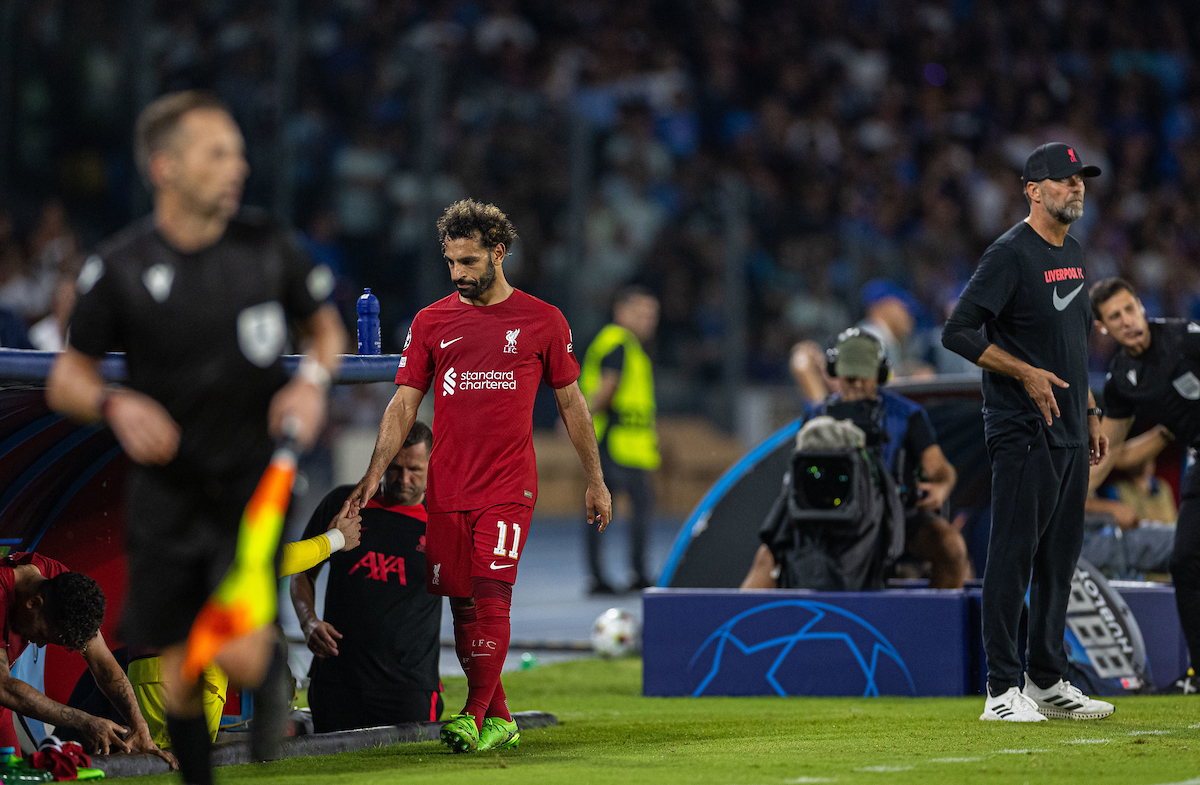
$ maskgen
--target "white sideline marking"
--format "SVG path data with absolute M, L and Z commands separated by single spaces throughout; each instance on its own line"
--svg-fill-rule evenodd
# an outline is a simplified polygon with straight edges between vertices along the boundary
M 829 783 L 836 782 L 836 778 L 802 776 L 797 778 L 784 780 L 785 785 L 804 785 L 820 783 Z
M 1200 785 L 1200 777 L 1196 777 L 1188 780 L 1171 783 L 1163 783 L 1160 785 Z
M 1004 749 L 996 752 L 995 754 L 1025 754 L 1049 752 L 1051 750 L 1045 749 Z
M 946 757 L 931 759 L 931 763 L 964 763 L 977 762 L 983 759 L 980 757 Z
M 1110 739 L 1085 739 L 1081 738 L 1079 739 L 1063 741 L 1064 744 L 1102 744 L 1109 743 Z
M 1197 724 L 1192 724 L 1187 727 L 1190 729 L 1200 729 L 1200 723 L 1195 723 Z
M 893 766 L 882 765 L 878 766 L 872 766 L 857 768 L 856 771 L 864 772 L 883 773 L 892 773 L 912 770 L 914 766 Z
M 1167 730 L 1145 730 L 1143 731 L 1131 731 L 1127 734 L 1131 736 L 1150 735 L 1168 735 L 1173 731 Z

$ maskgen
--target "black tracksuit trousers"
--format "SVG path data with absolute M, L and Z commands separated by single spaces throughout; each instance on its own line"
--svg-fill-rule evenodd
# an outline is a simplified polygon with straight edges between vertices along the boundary
M 1177 607 L 1183 632 L 1188 645 L 1193 668 L 1200 669 L 1200 595 L 1200 467 L 1194 466 L 1188 473 L 1183 485 L 1170 568 L 1174 585 Z
M 1021 665 L 1018 650 L 1018 631 L 1027 589 L 1029 594 L 1027 673 L 1039 687 L 1048 687 L 1067 675 L 1068 663 L 1064 647 L 1065 622 L 1071 583 L 1082 545 L 1084 509 L 1089 469 L 1086 447 L 1051 448 L 1042 420 L 1022 422 L 1014 420 L 988 434 L 988 450 L 992 465 L 992 524 L 982 598 L 982 628 L 988 671 L 988 685 L 993 697 L 1020 683 Z

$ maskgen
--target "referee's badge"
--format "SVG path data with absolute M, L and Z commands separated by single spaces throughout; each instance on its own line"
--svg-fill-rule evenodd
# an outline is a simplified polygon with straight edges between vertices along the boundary
M 1173 386 L 1180 396 L 1190 401 L 1200 400 L 1200 381 L 1195 374 L 1190 371 L 1177 378 L 1172 382 Z
M 81 270 L 77 279 L 77 293 L 80 295 L 86 295 L 103 275 L 105 271 L 105 267 L 103 261 L 100 256 L 92 254 L 86 261 Z
M 145 270 L 142 276 L 143 283 L 154 300 L 158 303 L 164 303 L 169 296 L 172 288 L 175 270 L 172 265 L 164 263 L 158 263 Z
M 278 301 L 271 301 L 243 309 L 239 314 L 237 320 L 237 330 L 239 347 L 246 358 L 257 367 L 266 368 L 274 362 L 283 348 L 286 337 L 285 311 Z

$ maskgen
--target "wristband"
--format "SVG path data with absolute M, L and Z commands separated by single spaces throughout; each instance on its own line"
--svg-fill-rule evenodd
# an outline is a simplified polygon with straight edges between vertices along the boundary
M 310 356 L 305 356 L 300 362 L 295 376 L 324 392 L 331 385 L 331 375 L 316 359 Z
M 323 535 L 329 539 L 331 545 L 330 554 L 339 552 L 345 547 L 346 543 L 344 535 L 341 530 L 335 528 L 325 532 Z
M 1098 407 L 1091 407 L 1086 410 L 1087 416 L 1095 416 L 1098 418 L 1103 419 L 1103 410 Z

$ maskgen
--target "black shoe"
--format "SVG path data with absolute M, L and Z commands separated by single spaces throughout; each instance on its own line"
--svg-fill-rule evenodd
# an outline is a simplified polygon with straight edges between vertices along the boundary
M 593 579 L 589 588 L 588 594 L 593 596 L 600 595 L 614 595 L 617 593 L 612 585 L 603 580 L 597 579 Z
M 1159 694 L 1190 695 L 1200 694 L 1200 679 L 1193 668 L 1189 668 L 1187 672 L 1163 689 L 1159 690 Z

